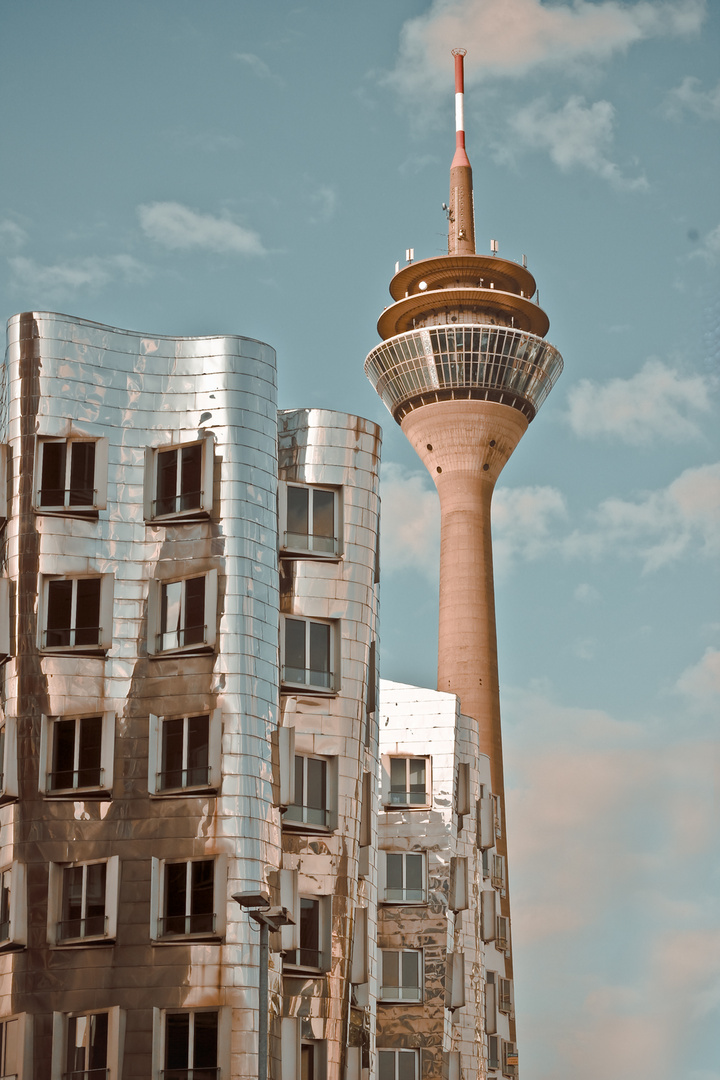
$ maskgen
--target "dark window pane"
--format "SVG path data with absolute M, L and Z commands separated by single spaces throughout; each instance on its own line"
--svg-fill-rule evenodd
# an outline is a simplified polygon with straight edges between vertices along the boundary
M 182 787 L 183 756 L 183 732 L 184 722 L 181 718 L 162 722 L 162 746 L 161 787 Z
M 308 489 L 293 487 L 287 487 L 287 544 L 292 547 L 307 547 L 307 542 L 309 527 Z
M 315 1048 L 311 1045 L 305 1044 L 301 1046 L 301 1076 L 300 1080 L 315 1080 Z
M 191 918 L 191 933 L 212 932 L 214 921 L 214 860 L 204 860 L 192 863 L 191 878 L 192 885 L 190 914 Z
M 316 539 L 333 541 L 334 537 L 334 516 L 335 496 L 334 492 L 316 489 L 313 493 L 313 534 Z M 332 546 L 321 542 L 319 550 L 332 550 Z
M 70 644 L 70 633 L 72 606 L 73 581 L 56 579 L 48 582 L 48 600 L 46 645 L 51 646 L 61 646 Z
M 209 780 L 209 715 L 188 717 L 187 724 L 187 771 L 186 784 L 191 785 L 207 784 Z
M 52 771 L 51 786 L 55 788 L 73 788 L 74 757 L 76 728 L 76 721 L 72 719 L 57 721 L 52 727 L 53 740 Z
M 391 758 L 390 763 L 390 773 L 391 791 L 402 793 L 406 791 L 406 759 L 402 758 Z
M 90 1042 L 89 1069 L 104 1069 L 107 1065 L 108 1021 L 108 1013 L 98 1013 L 90 1017 Z
M 62 922 L 66 924 L 64 932 L 68 936 L 77 936 L 80 929 L 80 920 L 82 916 L 82 901 L 83 867 L 78 865 L 73 867 L 66 867 L 63 871 L 63 895 Z
M 97 645 L 99 640 L 100 606 L 100 578 L 79 578 L 77 582 L 76 622 L 75 645 Z
M 384 987 L 395 988 L 399 986 L 399 954 L 396 952 L 383 952 L 382 957 L 383 983 Z
M 172 513 L 176 511 L 177 477 L 177 449 L 158 452 L 157 457 L 157 487 L 156 510 L 157 515 L 163 515 Z
M 77 786 L 81 787 L 99 785 L 101 781 L 102 721 L 102 717 L 82 718 L 79 722 L 79 749 Z
M 392 853 L 387 853 L 386 874 L 386 882 L 388 890 L 403 890 L 403 858 L 402 854 Z
M 311 808 L 324 811 L 327 805 L 326 796 L 326 762 L 319 759 L 307 758 L 307 786 L 306 805 Z
M 301 898 L 300 905 L 300 963 L 318 967 L 320 960 L 320 928 L 319 921 L 320 906 L 319 901 L 309 898 Z
M 422 891 L 422 855 L 418 855 L 408 854 L 406 858 L 405 870 L 406 874 L 405 889 L 412 891 Z
M 384 1051 L 380 1050 L 378 1054 L 379 1062 L 379 1080 L 396 1080 L 395 1073 L 395 1054 L 391 1051 Z
M 187 1069 L 189 1065 L 189 1047 L 190 1013 L 179 1013 L 166 1015 L 165 1046 L 165 1069 Z
M 305 644 L 305 623 L 299 620 L 285 619 L 285 678 L 292 682 L 306 682 Z
M 330 683 L 330 628 L 329 624 L 310 623 L 310 684 L 318 686 L 329 687 Z
M 295 758 L 295 804 L 301 806 L 305 805 L 304 758 L 296 755 Z
M 93 506 L 95 502 L 94 487 L 95 453 L 95 442 L 75 442 L 70 445 L 71 458 L 70 463 L 70 487 L 68 505 L 73 506 Z
M 404 952 L 402 955 L 402 985 L 405 987 L 419 987 L 419 957 L 418 953 L 412 952 Z
M 218 1014 L 214 1012 L 196 1012 L 194 1018 L 194 1068 L 213 1068 L 217 1066 L 218 1018 Z
M 187 510 L 198 509 L 201 504 L 201 480 L 202 444 L 196 444 L 191 446 L 182 448 L 181 457 L 180 510 Z
M 95 918 L 100 918 L 104 920 L 105 906 L 106 863 L 97 863 L 86 866 L 86 909 L 85 914 L 88 919 Z
M 398 1075 L 397 1080 L 416 1080 L 416 1055 L 414 1051 L 399 1051 L 398 1058 Z
M 185 602 L 184 639 L 182 643 L 186 645 L 190 644 L 201 643 L 205 640 L 205 576 L 192 578 L 185 581 Z
M 65 480 L 66 442 L 43 442 L 42 447 L 42 461 L 39 506 L 64 506 Z
M 165 933 L 185 933 L 186 895 L 186 881 L 187 869 L 185 863 L 170 863 L 165 866 Z

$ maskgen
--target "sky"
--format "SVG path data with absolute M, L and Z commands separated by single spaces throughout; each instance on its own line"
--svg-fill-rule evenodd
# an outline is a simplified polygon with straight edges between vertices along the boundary
M 497 613 L 506 766 L 519 1048 L 522 1080 L 720 1080 L 720 940 L 717 719 L 720 700 L 720 462 L 717 409 L 720 374 L 720 2 L 697 0 L 395 0 L 364 3 L 198 0 L 7 0 L 1 3 L 4 165 L 0 195 L 0 271 L 5 319 L 22 310 L 55 310 L 128 329 L 182 335 L 237 333 L 269 342 L 278 352 L 280 407 L 323 407 L 358 413 L 383 425 L 382 676 L 434 687 L 437 640 L 438 508 L 431 481 L 362 373 L 395 264 L 411 246 L 420 259 L 446 250 L 444 203 L 454 142 L 452 46 L 466 47 L 466 129 L 474 177 L 478 250 L 529 261 L 566 370 L 499 479 L 494 508 Z

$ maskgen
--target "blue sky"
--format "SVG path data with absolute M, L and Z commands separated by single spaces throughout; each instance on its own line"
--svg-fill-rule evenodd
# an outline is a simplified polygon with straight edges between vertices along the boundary
M 367 0 L 361 5 L 318 2 L 28 0 L 2 6 L 5 164 L 0 210 L 4 317 L 25 309 L 58 310 L 125 328 L 175 334 L 240 333 L 266 340 L 278 350 L 281 406 L 327 406 L 376 418 L 384 427 L 382 663 L 387 678 L 434 686 L 437 606 L 437 505 L 431 483 L 362 375 L 395 263 L 411 245 L 419 258 L 443 252 L 453 128 L 451 47 L 467 48 L 466 127 L 475 180 L 477 246 L 517 260 L 526 253 L 567 369 L 501 477 L 495 507 L 498 626 L 507 764 L 519 1037 L 523 1080 L 718 1080 L 720 1074 L 718 863 L 716 730 L 720 684 L 718 379 L 720 375 L 719 4 L 688 0 L 546 4 L 535 0 Z

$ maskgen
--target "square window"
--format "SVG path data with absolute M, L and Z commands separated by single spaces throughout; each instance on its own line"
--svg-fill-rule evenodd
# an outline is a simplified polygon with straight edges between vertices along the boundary
M 427 901 L 426 886 L 426 854 L 421 852 L 385 852 L 386 869 L 384 899 L 385 903 L 423 903 Z
M 0 951 L 10 951 L 27 947 L 27 905 L 25 865 L 16 861 L 0 871 Z
M 335 692 L 339 687 L 336 658 L 339 636 L 337 623 L 298 617 L 283 616 L 282 682 L 284 686 L 315 692 Z
M 108 1009 L 82 1013 L 53 1013 L 53 1044 L 51 1070 L 51 1080 L 120 1080 L 121 1034 L 121 1010 L 117 1007 Z
M 189 792 L 216 790 L 220 785 L 222 721 L 220 709 L 198 715 L 173 718 L 150 716 L 150 732 L 148 774 L 149 793 L 155 795 L 182 795 Z
M 422 974 L 422 950 L 382 950 L 382 980 L 379 998 L 383 1001 L 421 1001 L 423 981 Z
M 114 941 L 117 931 L 117 916 L 119 885 L 119 858 L 115 856 L 108 859 L 85 863 L 65 864 L 49 864 L 48 939 L 52 945 L 71 945 L 102 944 Z
M 212 437 L 208 435 L 199 440 L 190 441 L 181 445 L 145 449 L 144 511 L 146 520 L 174 521 L 193 520 L 211 515 L 213 506 L 214 443 Z
M 213 569 L 199 575 L 171 581 L 155 581 L 150 583 L 148 621 L 148 652 L 152 655 L 182 652 L 202 652 L 214 648 L 216 637 L 217 607 L 217 570 Z
M 419 1080 L 420 1074 L 420 1052 L 416 1050 L 378 1048 L 378 1080 Z
M 66 439 L 40 437 L 37 442 L 35 481 L 35 508 L 42 513 L 93 515 L 107 506 L 108 439 L 104 438 L 96 439 L 72 438 Z
M 294 782 L 294 802 L 288 806 L 283 817 L 283 825 L 288 825 L 309 830 L 315 829 L 328 830 L 335 827 L 337 815 L 336 808 L 336 760 L 306 755 L 296 754 L 294 758 L 295 777 Z
M 107 574 L 99 576 L 71 578 L 65 577 L 44 577 L 42 583 L 42 607 L 39 648 L 44 651 L 62 652 L 77 651 L 96 654 L 109 649 L 112 644 L 112 621 L 113 575 Z
M 156 941 L 170 941 L 189 937 L 204 940 L 216 940 L 225 933 L 227 866 L 223 856 L 175 862 L 152 859 L 152 889 L 151 936 Z
M 281 550 L 314 557 L 337 558 L 342 552 L 342 529 L 341 494 L 339 489 L 288 483 L 280 486 L 280 514 Z
M 41 764 L 40 789 L 47 796 L 76 798 L 80 795 L 89 797 L 111 793 L 113 785 L 114 763 L 115 717 L 113 713 L 79 717 L 41 717 L 40 760 Z
M 429 767 L 431 759 L 418 757 L 390 757 L 385 759 L 385 765 L 383 779 L 383 803 L 390 808 L 398 807 L 409 808 L 427 806 L 430 801 Z

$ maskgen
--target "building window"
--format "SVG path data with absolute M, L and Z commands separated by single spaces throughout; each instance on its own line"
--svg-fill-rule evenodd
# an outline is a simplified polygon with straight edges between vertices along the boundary
M 422 950 L 382 950 L 382 979 L 380 999 L 384 1001 L 422 1001 Z
M 517 1050 L 514 1042 L 502 1040 L 502 1072 L 504 1076 L 514 1077 L 518 1075 L 518 1059 Z
M 149 792 L 154 795 L 182 795 L 188 792 L 216 790 L 220 785 L 222 720 L 220 709 L 205 714 L 172 718 L 150 716 L 150 730 L 148 776 Z
M 419 1080 L 420 1074 L 420 1059 L 418 1050 L 407 1050 L 403 1049 L 393 1050 L 378 1048 L 378 1061 L 379 1067 L 378 1080 Z
M 153 858 L 152 875 L 152 936 L 154 940 L 173 939 L 180 937 L 217 938 L 223 935 L 225 928 L 225 887 L 227 875 L 224 857 L 216 857 L 176 862 L 162 862 Z
M 511 1015 L 513 1012 L 512 980 L 504 978 L 499 978 L 498 1008 L 503 1013 Z
M 9 951 L 27 946 L 27 905 L 25 864 L 14 862 L 0 871 L 0 951 Z
M 300 689 L 314 691 L 334 691 L 338 688 L 336 674 L 337 625 L 332 622 L 285 616 L 283 622 L 282 680 L 285 685 Z
M 424 853 L 394 852 L 385 852 L 386 866 L 385 889 L 384 899 L 386 903 L 422 903 L 426 901 L 426 857 Z
M 30 1077 L 30 1053 L 32 1045 L 31 1036 L 31 1017 L 26 1014 L 19 1014 L 15 1016 L 0 1019 L 0 1079 L 5 1080 L 25 1080 Z
M 36 462 L 35 507 L 45 513 L 94 513 L 107 505 L 108 439 L 66 439 L 40 438 L 38 442 Z
M 300 1071 L 298 1080 L 325 1080 L 326 1072 L 326 1042 L 319 1040 L 301 1041 L 300 1052 Z
M 195 518 L 209 515 L 212 511 L 214 452 L 213 440 L 209 435 L 199 440 L 180 445 L 146 450 L 145 477 L 145 516 L 147 520 L 161 519 L 168 520 Z
M 334 827 L 336 822 L 335 773 L 334 760 L 306 755 L 296 754 L 294 758 L 294 802 L 287 807 L 282 823 L 326 830 Z
M 53 1014 L 53 1048 L 51 1070 L 51 1080 L 119 1080 L 121 1012 L 118 1006 L 107 1010 L 82 1013 Z
M 47 795 L 77 798 L 78 794 L 104 794 L 112 791 L 113 781 L 115 718 L 113 712 L 100 715 L 84 717 L 42 717 L 40 753 L 41 771 L 41 790 Z
M 48 936 L 51 943 L 58 945 L 97 943 L 101 944 L 114 939 L 116 935 L 119 876 L 119 858 L 115 856 L 105 860 L 76 864 L 51 864 L 49 874 Z
M 485 1001 L 484 1005 L 485 1021 L 485 1030 L 490 1035 L 495 1035 L 497 1031 L 497 973 L 493 971 L 487 971 L 485 985 Z M 495 1067 L 499 1067 L 497 1038 L 495 1039 L 494 1052 Z M 489 1044 L 490 1056 L 490 1061 L 493 1061 L 493 1045 L 491 1041 Z
M 329 915 L 330 905 L 330 897 L 300 896 L 298 900 L 299 916 L 296 931 L 295 942 L 298 946 L 285 952 L 284 966 L 322 971 L 329 969 L 330 953 L 330 934 L 331 924 Z
M 498 915 L 496 919 L 496 939 L 495 944 L 497 949 L 501 950 L 505 950 L 509 949 L 509 918 Z
M 392 757 L 388 759 L 387 789 L 384 800 L 385 804 L 391 807 L 412 807 L 429 805 L 429 758 L 401 757 Z
M 213 569 L 199 575 L 173 581 L 152 581 L 149 596 L 148 627 L 148 652 L 153 655 L 183 651 L 205 651 L 214 647 L 216 638 L 217 584 L 217 571 Z
M 219 1019 L 217 1011 L 185 1011 L 165 1013 L 165 1047 L 163 1080 L 215 1080 L 218 1076 L 218 1033 Z
M 297 552 L 305 555 L 337 557 L 342 551 L 342 521 L 340 492 L 336 489 L 287 483 L 282 485 L 280 502 L 282 549 L 289 552 Z
M 504 856 L 493 854 L 491 862 L 491 882 L 494 888 L 505 889 L 505 860 Z
M 496 1069 L 500 1067 L 499 1043 L 500 1041 L 498 1035 L 490 1035 L 488 1038 L 488 1068 L 492 1069 Z
M 0 727 L 0 804 L 16 799 L 18 795 L 17 756 L 17 721 L 15 717 L 7 717 Z
M 113 576 L 108 574 L 100 576 L 71 578 L 63 577 L 48 577 L 44 579 L 42 593 L 43 615 L 41 622 L 41 633 L 40 648 L 49 651 L 72 651 L 96 652 L 109 649 L 112 643 L 112 618 Z

